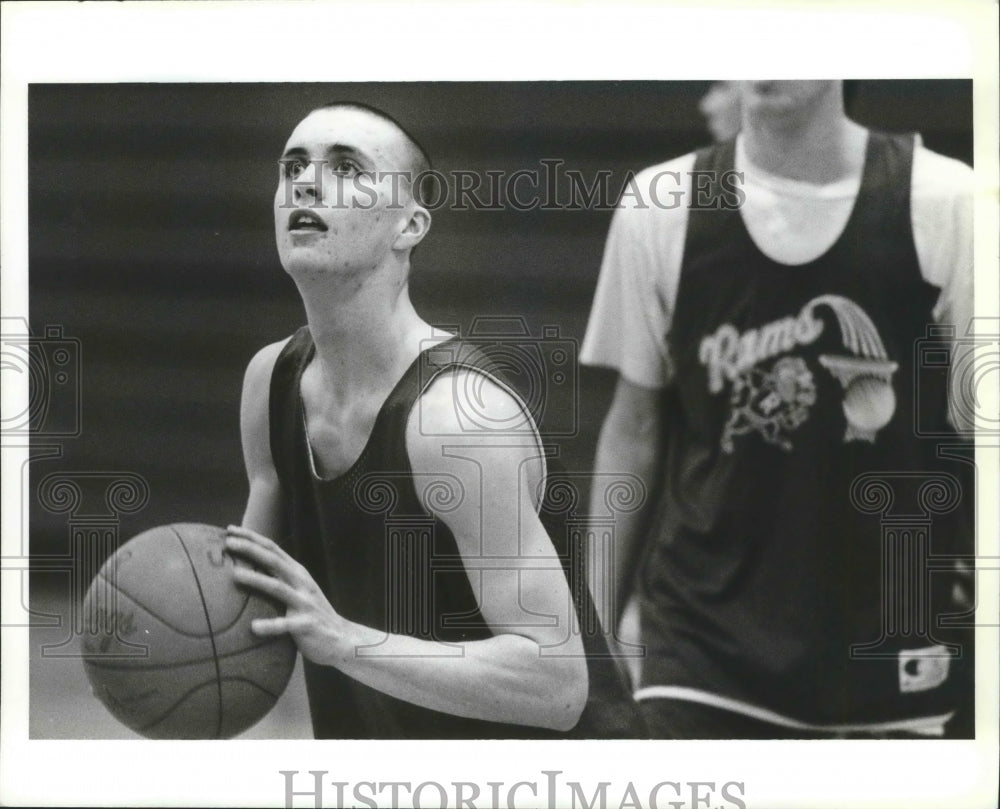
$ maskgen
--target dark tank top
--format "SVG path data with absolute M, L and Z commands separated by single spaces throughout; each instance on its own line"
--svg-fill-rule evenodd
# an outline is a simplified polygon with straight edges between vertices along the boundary
M 919 513 L 922 483 L 943 471 L 932 442 L 917 434 L 915 350 L 926 336 L 939 290 L 922 278 L 912 235 L 909 197 L 914 137 L 871 134 L 857 200 L 842 234 L 826 252 L 809 263 L 789 267 L 770 259 L 755 246 L 737 209 L 691 210 L 673 321 L 667 339 L 676 371 L 666 399 L 666 481 L 655 546 L 644 570 L 642 623 L 649 650 L 641 685 L 698 689 L 814 724 L 867 723 L 941 714 L 952 706 L 947 678 L 936 686 L 907 689 L 901 652 L 935 645 L 941 633 L 915 615 L 905 632 L 890 612 L 895 604 L 925 612 L 929 606 L 896 591 L 887 554 L 892 540 L 872 501 L 879 489 L 872 475 L 901 472 L 895 514 Z M 733 142 L 698 152 L 694 170 L 719 179 L 735 168 Z M 936 428 L 945 426 L 946 391 L 921 399 L 922 418 Z M 905 557 L 916 566 L 928 547 Z M 916 529 L 907 541 L 927 542 Z M 949 664 L 918 659 L 915 666 Z
M 377 416 L 369 440 L 357 461 L 343 474 L 327 481 L 318 477 L 312 464 L 300 394 L 300 379 L 315 350 L 308 327 L 303 327 L 286 343 L 273 368 L 270 390 L 270 434 L 272 455 L 283 493 L 286 549 L 308 569 L 335 609 L 347 619 L 382 631 L 450 644 L 489 638 L 493 633 L 483 618 L 450 529 L 423 506 L 416 490 L 406 448 L 406 427 L 419 395 L 442 373 L 463 369 L 487 375 L 503 384 L 503 374 L 486 355 L 454 338 L 421 352 L 391 392 Z M 547 508 L 548 492 L 559 478 L 550 472 L 540 513 L 562 563 L 580 619 L 590 678 L 588 703 L 575 729 L 565 734 L 540 728 L 471 719 L 425 708 L 376 691 L 333 668 L 304 661 L 306 682 L 314 733 L 317 738 L 439 739 L 456 738 L 558 738 L 639 737 L 639 717 L 599 630 L 583 576 L 582 546 L 569 538 L 559 520 L 560 508 Z M 456 493 L 443 486 L 425 493 L 442 509 Z

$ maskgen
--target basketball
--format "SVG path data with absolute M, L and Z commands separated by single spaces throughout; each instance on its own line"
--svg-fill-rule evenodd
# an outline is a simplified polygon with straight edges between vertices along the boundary
M 232 577 L 233 566 L 248 564 L 224 551 L 225 530 L 208 525 L 188 523 L 155 527 L 126 542 L 105 563 L 92 582 L 83 602 L 83 663 L 94 694 L 120 722 L 146 737 L 160 739 L 230 738 L 250 728 L 271 709 L 287 685 L 295 663 L 297 649 L 289 636 L 258 638 L 251 631 L 251 620 L 283 615 L 284 606 L 237 586 Z
M 887 424 L 894 414 L 896 407 L 896 399 L 890 381 L 872 376 L 857 376 L 845 390 L 843 409 L 847 422 L 865 435 L 872 435 Z

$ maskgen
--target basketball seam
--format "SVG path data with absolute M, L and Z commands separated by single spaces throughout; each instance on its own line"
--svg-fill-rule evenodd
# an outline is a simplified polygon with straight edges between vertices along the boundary
M 183 538 L 173 525 L 169 527 L 178 539 L 188 560 L 203 608 L 208 628 L 208 635 L 212 649 L 212 657 L 216 672 L 216 681 L 218 701 L 217 721 L 215 738 L 221 736 L 222 724 L 223 698 L 222 693 L 221 676 L 222 676 L 209 612 L 197 571 L 190 553 Z
M 183 661 L 173 661 L 161 663 L 154 663 L 147 665 L 133 665 L 129 663 L 110 663 L 100 662 L 102 655 L 96 655 L 83 657 L 87 665 L 105 670 L 128 671 L 149 671 L 204 663 L 213 658 L 206 657 Z M 225 660 L 247 652 L 283 642 L 286 638 L 282 636 L 272 638 L 266 641 L 219 655 L 215 655 L 214 660 Z M 148 658 L 134 658 L 140 662 Z
M 249 592 L 247 592 L 243 602 L 236 616 L 229 623 L 224 626 L 219 627 L 218 632 L 221 633 L 225 632 L 237 624 L 247 610 L 250 604 L 251 596 Z
M 141 608 L 155 618 L 162 624 L 178 634 L 187 637 L 201 639 L 212 636 L 209 634 L 201 634 L 186 630 L 173 624 L 154 611 L 145 603 L 127 590 L 121 587 L 101 572 L 98 573 L 103 579 L 120 594 L 125 596 L 129 599 L 137 606 Z M 227 630 L 232 627 L 235 622 L 231 622 L 223 631 Z M 241 614 L 246 609 L 244 604 Z
M 135 730 L 143 735 L 165 720 L 176 710 L 180 707 L 189 696 L 205 686 L 205 683 L 200 683 L 187 691 L 162 714 L 151 722 Z M 250 684 L 276 700 L 281 697 L 258 683 L 243 677 L 227 677 L 221 679 L 227 682 L 244 682 Z M 221 723 L 217 728 L 215 738 L 221 738 Z M 221 693 L 221 680 L 218 684 Z

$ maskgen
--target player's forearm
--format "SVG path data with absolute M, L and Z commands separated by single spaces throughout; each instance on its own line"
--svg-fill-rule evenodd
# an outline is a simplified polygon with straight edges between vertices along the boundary
M 566 657 L 541 657 L 539 644 L 524 636 L 506 633 L 488 639 L 454 644 L 444 644 L 381 631 L 345 621 L 330 644 L 328 658 L 319 662 L 334 666 L 364 684 L 397 698 L 437 711 L 476 719 L 542 727 L 566 732 L 575 725 L 586 703 L 588 687 L 586 663 L 582 655 Z
M 607 509 L 604 494 L 607 485 L 622 479 L 639 479 L 646 492 L 641 508 L 630 511 L 615 511 L 614 516 L 614 541 L 611 570 L 599 564 L 593 567 L 591 591 L 603 625 L 610 632 L 616 627 L 628 599 L 645 529 L 650 513 L 650 503 L 659 465 L 658 424 L 632 421 L 627 413 L 617 412 L 613 406 L 603 426 L 596 453 L 594 483 L 591 493 L 590 513 L 596 515 L 605 513 Z

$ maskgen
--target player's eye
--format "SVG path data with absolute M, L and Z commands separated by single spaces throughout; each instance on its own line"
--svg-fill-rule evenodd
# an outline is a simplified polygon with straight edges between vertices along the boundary
M 295 158 L 281 160 L 283 174 L 286 178 L 295 179 L 301 175 L 305 169 L 307 164 L 302 160 Z
M 331 170 L 334 174 L 348 176 L 355 174 L 360 173 L 361 169 L 359 165 L 352 160 L 345 158 L 331 161 Z

